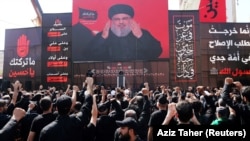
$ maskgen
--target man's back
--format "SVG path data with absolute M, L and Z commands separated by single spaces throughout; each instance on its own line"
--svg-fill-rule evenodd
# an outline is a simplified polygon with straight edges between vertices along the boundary
M 40 141 L 76 141 L 88 138 L 92 138 L 95 127 L 95 125 L 96 121 L 92 119 L 96 119 L 97 115 L 97 108 L 92 108 L 96 111 L 93 111 L 92 116 L 91 115 L 92 104 L 94 100 L 93 101 L 92 95 L 90 95 L 86 96 L 86 100 L 84 104 L 82 106 L 80 111 L 76 114 L 74 114 L 68 115 L 70 108 L 72 104 L 71 99 L 68 95 L 63 95 L 57 99 L 57 106 L 59 117 L 58 115 L 57 119 L 43 128 L 40 134 Z M 76 91 L 74 91 L 74 94 L 76 94 Z
M 156 110 L 158 111 L 154 111 L 151 115 L 149 123 L 149 126 L 161 125 L 164 120 L 167 113 L 167 110 Z
M 96 129 L 96 136 L 95 141 L 96 141 L 112 140 L 113 141 L 114 139 L 114 134 L 115 130 L 119 127 L 116 124 L 115 119 L 112 117 L 105 115 L 104 115 L 100 117 L 97 122 Z
M 35 132 L 35 139 L 33 140 L 38 141 L 39 139 L 40 133 L 43 128 L 44 127 L 50 123 L 55 120 L 56 116 L 56 114 L 50 113 L 46 114 L 45 114 L 37 116 L 33 121 L 31 127 L 30 131 Z
M 83 132 L 83 127 L 80 120 L 76 117 L 71 117 L 67 115 L 63 115 L 65 116 L 60 116 L 54 121 L 43 128 L 40 134 L 40 141 L 71 141 L 69 140 L 76 141 L 80 141 L 82 140 Z
M 240 104 L 240 110 L 241 108 L 240 112 L 241 120 L 241 124 L 245 126 L 246 125 L 250 125 L 250 105 L 246 104 L 242 104 L 241 106 Z
M 0 129 L 2 129 L 6 123 L 10 120 L 11 116 L 7 114 L 1 113 L 0 114 Z

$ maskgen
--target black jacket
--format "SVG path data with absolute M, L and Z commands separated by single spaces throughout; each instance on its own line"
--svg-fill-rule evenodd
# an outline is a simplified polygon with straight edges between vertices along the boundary
M 89 59 L 95 61 L 107 61 L 134 60 L 153 60 L 158 59 L 162 51 L 161 44 L 158 40 L 153 37 L 147 30 L 142 29 L 143 34 L 139 39 L 132 34 L 134 33 L 130 32 L 127 36 L 123 37 L 119 37 L 114 34 L 110 29 L 109 34 L 109 35 L 107 39 L 105 39 L 101 36 L 102 32 L 98 33 L 94 38 L 89 44 L 88 47 L 90 48 Z

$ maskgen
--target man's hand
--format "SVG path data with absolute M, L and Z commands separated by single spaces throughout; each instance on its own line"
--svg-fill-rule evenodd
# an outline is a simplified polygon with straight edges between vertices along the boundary
M 30 40 L 28 40 L 26 35 L 22 34 L 18 39 L 17 44 L 17 53 L 19 57 L 24 57 L 28 55 L 29 49 Z
M 168 111 L 164 120 L 162 124 L 163 125 L 168 125 L 173 117 L 175 116 L 177 112 L 176 109 L 176 103 L 172 103 L 168 104 Z
M 144 82 L 144 84 L 145 88 L 149 89 L 149 83 L 148 82 Z
M 87 93 L 92 95 L 93 93 L 93 87 L 94 79 L 91 77 L 86 77 L 85 83 L 87 84 Z
M 85 83 L 87 83 L 87 85 L 91 85 L 92 86 L 94 82 L 94 79 L 91 77 L 86 77 Z
M 107 95 L 107 90 L 103 87 L 105 86 L 101 86 L 101 94 L 105 96 Z
M 15 91 L 15 89 L 18 90 L 22 87 L 22 85 L 19 80 L 17 80 L 13 83 L 12 84 L 12 85 L 14 89 Z
M 142 88 L 142 94 L 148 96 L 149 96 L 150 91 L 149 93 L 149 89 L 146 88 Z
M 28 106 L 29 109 L 32 110 L 36 107 L 35 102 L 31 101 L 30 100 L 30 104 Z
M 25 110 L 21 108 L 15 108 L 13 112 L 12 119 L 17 120 L 15 121 L 20 121 L 26 114 Z
M 232 80 L 234 79 L 230 77 L 226 77 L 225 80 L 225 84 L 232 84 L 234 80 Z
M 241 91 L 242 87 L 243 87 L 240 81 L 237 81 L 233 82 L 235 85 L 237 89 Z
M 110 21 L 108 21 L 105 26 L 103 30 L 102 37 L 105 39 L 107 39 L 109 35 L 110 23 Z
M 176 108 L 176 103 L 171 103 L 169 104 L 168 105 L 168 111 L 167 115 L 171 116 L 169 117 L 174 117 L 176 114 L 177 113 Z
M 77 85 L 73 85 L 73 90 L 74 92 L 78 92 L 79 91 L 79 87 Z
M 131 20 L 130 26 L 133 34 L 135 35 L 133 36 L 137 36 L 135 37 L 140 38 L 142 35 L 142 31 L 138 23 L 137 24 L 135 20 Z

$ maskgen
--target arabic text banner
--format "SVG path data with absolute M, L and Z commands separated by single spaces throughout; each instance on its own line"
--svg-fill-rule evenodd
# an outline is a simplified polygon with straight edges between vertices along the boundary
M 34 79 L 41 76 L 41 28 L 23 28 L 19 29 L 7 29 L 6 32 L 4 56 L 4 67 L 3 78 L 7 80 L 15 80 L 17 79 L 21 81 L 23 80 L 23 82 L 29 80 Z

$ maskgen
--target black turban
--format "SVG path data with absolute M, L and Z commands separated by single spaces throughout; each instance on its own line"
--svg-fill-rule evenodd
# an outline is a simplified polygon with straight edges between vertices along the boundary
M 115 4 L 117 5 L 113 5 L 112 8 L 111 6 L 108 12 L 108 15 L 111 20 L 112 18 L 115 14 L 119 14 L 122 13 L 130 15 L 132 18 L 134 15 L 134 11 L 132 7 L 128 5 L 124 4 Z

